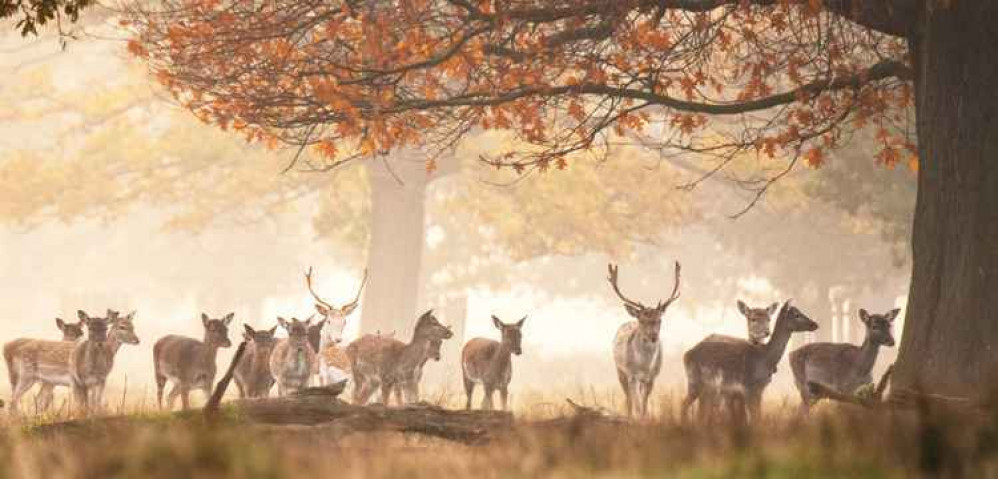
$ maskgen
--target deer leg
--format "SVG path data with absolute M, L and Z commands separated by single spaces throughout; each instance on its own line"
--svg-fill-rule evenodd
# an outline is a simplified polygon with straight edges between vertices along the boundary
M 43 383 L 35 398 L 35 406 L 36 412 L 44 412 L 48 410 L 52 404 L 54 393 L 54 385 Z
M 494 387 L 488 383 L 484 383 L 484 396 L 482 405 L 482 409 L 489 411 L 493 409 L 493 399 Z
M 77 410 L 84 414 L 86 414 L 88 410 L 88 404 L 87 389 L 83 386 L 77 384 L 73 384 L 73 390 L 74 402 L 76 406 Z
M 34 385 L 36 381 L 28 379 L 22 374 L 19 378 L 18 382 L 14 388 L 11 401 L 11 414 L 15 415 L 19 413 L 19 407 L 22 396 L 30 390 Z
M 241 399 L 245 398 L 247 394 L 242 383 L 240 379 L 236 378 L 234 378 L 234 380 L 239 398 Z
M 180 393 L 181 404 L 182 410 L 188 410 L 190 406 L 190 388 L 185 385 L 180 388 L 179 395 Z
M 167 380 L 166 376 L 156 374 L 155 378 L 157 389 L 157 401 L 159 409 L 163 410 L 163 394 L 164 390 Z
M 632 397 L 631 384 L 629 379 L 626 373 L 617 368 L 618 378 L 625 395 L 625 399 L 627 416 L 632 416 L 632 408 L 633 404 Z
M 648 414 L 648 402 L 651 392 L 653 391 L 654 383 L 651 379 L 646 381 L 640 381 L 641 386 L 642 398 L 642 414 L 647 417 Z
M 466 410 L 470 410 L 472 406 L 472 400 L 473 394 L 475 387 L 475 382 L 466 376 L 463 379 L 464 388 L 466 395 Z
M 500 385 L 499 389 L 501 404 L 501 409 L 504 411 L 508 411 L 508 385 Z
M 169 392 L 167 396 L 166 410 L 173 410 L 175 405 L 176 400 L 180 393 L 180 389 L 178 383 L 173 383 Z
M 747 404 L 750 417 L 753 422 L 758 422 L 762 419 L 761 400 L 762 397 L 761 392 L 754 392 L 754 391 L 748 395 L 748 399 Z
M 698 382 L 690 380 L 688 384 L 687 394 L 682 402 L 681 411 L 681 421 L 685 423 L 689 420 L 689 409 L 697 400 L 701 394 L 701 389 Z M 703 406 L 701 400 L 701 409 Z
M 385 407 L 389 407 L 390 395 L 394 385 L 389 382 L 383 380 L 381 386 L 381 397 L 382 403 Z

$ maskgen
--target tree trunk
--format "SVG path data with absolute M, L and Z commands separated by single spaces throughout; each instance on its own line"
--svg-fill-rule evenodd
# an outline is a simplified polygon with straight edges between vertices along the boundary
M 914 64 L 919 155 L 918 193 L 913 232 L 913 268 L 907 313 L 891 395 L 901 399 L 910 393 L 925 393 L 984 401 L 993 400 L 998 384 L 998 63 L 994 57 L 994 48 L 998 43 L 998 1 L 959 1 L 955 2 L 920 2 L 919 23 L 910 35 L 909 44 Z
M 424 239 L 424 206 L 427 177 L 425 170 L 421 162 L 401 160 L 391 162 L 389 170 L 383 162 L 372 162 L 367 166 L 371 187 L 371 220 L 368 267 L 369 271 L 369 282 L 364 291 L 361 327 L 363 333 L 395 331 L 399 339 L 407 338 L 417 315 L 416 310 L 420 285 L 420 270 Z

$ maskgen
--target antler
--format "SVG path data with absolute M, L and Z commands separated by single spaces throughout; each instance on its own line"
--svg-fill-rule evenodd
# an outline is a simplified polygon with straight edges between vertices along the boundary
M 331 309 L 335 309 L 331 304 L 321 299 L 315 291 L 314 291 L 312 283 L 312 276 L 313 270 L 311 265 L 305 275 L 306 284 L 310 293 L 317 302 L 327 308 Z
M 669 298 L 662 304 L 661 308 L 666 308 L 673 302 L 680 297 L 679 289 L 680 285 L 681 273 L 681 266 L 677 260 L 675 263 L 674 286 Z
M 361 297 L 362 292 L 366 284 L 368 277 L 368 271 L 369 270 L 365 269 L 363 278 L 354 300 L 341 308 L 342 311 L 347 311 L 351 310 L 356 307 Z
M 608 264 L 609 275 L 608 280 L 616 295 L 626 304 L 638 307 L 642 307 L 644 306 L 640 303 L 629 299 L 624 296 L 619 289 L 618 284 L 618 267 L 612 263 Z

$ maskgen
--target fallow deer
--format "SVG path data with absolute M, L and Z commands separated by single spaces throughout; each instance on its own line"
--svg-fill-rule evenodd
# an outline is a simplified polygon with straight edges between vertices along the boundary
M 37 383 L 41 383 L 41 389 L 36 399 L 36 406 L 39 411 L 45 411 L 51 406 L 54 387 L 59 386 L 73 387 L 73 380 L 70 368 L 70 358 L 80 338 L 75 341 L 16 340 L 4 346 L 4 354 L 8 369 L 13 393 L 11 413 L 17 415 L 21 397 Z M 135 333 L 133 321 L 135 315 L 134 311 L 125 317 L 117 317 L 118 313 L 108 309 L 108 317 L 116 317 L 111 326 L 108 343 L 113 357 L 118 351 L 122 344 L 139 344 L 139 339 Z M 68 327 L 63 330 L 64 340 L 74 336 L 79 332 L 82 336 L 81 322 L 76 324 L 63 323 Z M 80 311 L 77 316 L 86 314 Z
M 777 310 L 780 304 L 775 302 L 766 308 L 754 308 L 749 306 L 739 299 L 737 303 L 738 310 L 746 319 L 748 331 L 748 339 L 750 343 L 757 344 L 763 344 L 771 333 L 771 326 L 772 316 Z
M 244 324 L 244 338 L 248 343 L 247 348 L 234 373 L 234 379 L 240 398 L 255 398 L 267 396 L 275 381 L 270 369 L 270 359 L 277 342 L 275 335 L 277 325 L 268 330 L 255 330 L 250 326 Z
M 642 303 L 628 299 L 621 292 L 618 285 L 618 268 L 612 264 L 608 265 L 609 276 L 608 280 L 613 290 L 624 305 L 626 311 L 635 319 L 620 326 L 614 339 L 613 354 L 619 381 L 624 391 L 627 414 L 631 416 L 635 409 L 639 417 L 647 416 L 647 402 L 661 368 L 662 353 L 659 338 L 662 316 L 679 295 L 681 267 L 676 261 L 674 275 L 674 286 L 668 299 L 664 302 L 660 301 L 655 307 L 646 307 Z
M 202 341 L 178 335 L 169 335 L 157 340 L 153 349 L 154 370 L 157 389 L 157 401 L 159 408 L 163 408 L 163 393 L 168 380 L 173 384 L 167 399 L 167 408 L 172 409 L 177 397 L 181 398 L 182 409 L 190 408 L 189 395 L 192 390 L 202 390 L 206 397 L 211 395 L 216 373 L 216 358 L 218 349 L 231 347 L 231 342 L 228 336 L 228 327 L 234 317 L 233 312 L 220 319 L 213 319 L 203 312 L 201 316 L 204 333 Z
M 859 316 L 866 329 L 866 336 L 861 346 L 842 343 L 814 343 L 803 346 L 791 352 L 789 358 L 796 386 L 801 396 L 800 413 L 807 414 L 812 406 L 823 397 L 812 394 L 808 384 L 813 382 L 820 383 L 847 394 L 853 392 L 859 387 L 873 382 L 872 372 L 881 346 L 894 347 L 895 341 L 892 332 L 892 325 L 901 309 L 894 309 L 884 314 L 870 314 L 864 309 L 859 309 Z
M 108 343 L 108 331 L 110 326 L 117 318 L 113 316 L 102 318 L 89 317 L 85 312 L 79 311 L 79 316 L 87 331 L 86 339 L 75 344 L 69 359 L 69 369 L 73 384 L 74 397 L 78 408 L 85 412 L 102 409 L 103 404 L 103 393 L 107 378 L 113 366 L 113 353 Z
M 284 396 L 308 386 L 316 360 L 316 354 L 308 343 L 307 330 L 311 323 L 311 318 L 301 321 L 296 318 L 289 320 L 279 317 L 278 322 L 288 332 L 288 337 L 278 340 L 270 359 L 270 372 L 278 385 L 278 396 Z
M 508 387 L 512 377 L 512 355 L 522 354 L 521 346 L 522 328 L 527 316 L 512 324 L 506 324 L 493 314 L 492 318 L 493 324 L 501 333 L 501 342 L 484 338 L 474 338 L 467 342 L 462 351 L 462 363 L 463 383 L 467 398 L 466 409 L 471 409 L 473 393 L 476 383 L 482 383 L 484 391 L 482 409 L 489 410 L 493 408 L 493 393 L 499 390 L 502 409 L 508 410 Z
M 768 342 L 760 345 L 741 339 L 726 337 L 719 340 L 708 337 L 685 353 L 683 359 L 687 375 L 688 391 L 682 405 L 682 416 L 687 419 L 689 407 L 699 400 L 699 417 L 704 420 L 708 419 L 718 400 L 723 400 L 728 405 L 735 420 L 742 421 L 747 412 L 754 421 L 760 417 L 762 394 L 770 381 L 793 333 L 815 331 L 819 326 L 795 307 L 788 300 L 781 309 L 775 322 L 773 334 Z
M 431 337 L 426 352 L 420 361 L 414 367 L 408 368 L 400 368 L 396 376 L 396 380 L 394 388 L 398 405 L 413 404 L 419 402 L 419 387 L 422 378 L 424 365 L 431 359 L 437 362 L 441 361 L 441 349 L 443 340 L 447 338 L 442 335 Z
M 340 307 L 335 306 L 322 299 L 316 292 L 313 285 L 313 271 L 311 267 L 305 275 L 306 285 L 315 302 L 316 311 L 324 318 L 320 321 L 321 327 L 318 334 L 317 345 L 314 341 L 312 347 L 318 354 L 319 381 L 321 386 L 335 384 L 349 377 L 349 372 L 346 368 L 347 364 L 345 353 L 341 345 L 348 316 L 355 311 L 359 303 L 360 298 L 368 277 L 366 269 L 364 275 L 354 299 Z M 312 337 L 310 333 L 310 342 Z
M 401 403 L 408 404 L 418 402 L 418 381 L 421 377 L 422 368 L 428 357 L 433 356 L 434 340 L 449 339 L 454 335 L 450 328 L 441 324 L 430 309 L 418 318 L 411 341 L 404 343 L 396 339 L 374 334 L 365 335 L 349 344 L 346 352 L 350 360 L 354 384 L 353 395 L 354 404 L 365 405 L 377 389 L 381 389 L 382 403 L 387 406 L 392 392 L 401 392 L 404 397 Z M 439 357 L 439 345 L 437 347 L 437 357 Z

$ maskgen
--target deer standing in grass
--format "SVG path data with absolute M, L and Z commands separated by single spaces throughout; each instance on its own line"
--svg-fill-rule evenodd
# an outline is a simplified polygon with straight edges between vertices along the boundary
M 866 329 L 866 336 L 861 346 L 843 343 L 814 343 L 803 346 L 791 352 L 789 358 L 796 386 L 801 396 L 800 412 L 806 415 L 814 404 L 822 398 L 812 392 L 808 384 L 814 382 L 823 384 L 846 394 L 850 394 L 860 387 L 873 382 L 872 372 L 881 346 L 893 347 L 895 342 L 892 332 L 893 323 L 901 309 L 894 309 L 884 314 L 870 314 L 864 309 L 859 309 L 859 316 Z
M 311 318 L 301 321 L 294 317 L 290 321 L 279 317 L 277 322 L 288 332 L 288 337 L 278 340 L 270 359 L 270 371 L 278 386 L 278 396 L 283 396 L 307 387 L 316 363 L 316 354 L 308 343 L 307 330 L 311 323 Z
M 708 420 L 720 401 L 728 406 L 734 420 L 742 422 L 749 413 L 753 420 L 758 420 L 761 412 L 761 397 L 771 379 L 793 333 L 815 331 L 819 326 L 795 307 L 788 300 L 779 311 L 770 340 L 764 344 L 755 344 L 743 339 L 713 335 L 703 340 L 685 353 L 683 359 L 687 377 L 688 391 L 682 405 L 682 416 L 687 419 L 689 407 L 699 400 L 698 412 L 701 420 Z
M 252 398 L 267 397 L 275 381 L 270 369 L 270 359 L 277 342 L 275 335 L 277 325 L 268 330 L 255 330 L 250 326 L 244 324 L 244 338 L 248 343 L 247 348 L 234 373 L 234 379 L 240 398 Z
M 401 404 L 417 403 L 420 397 L 418 388 L 423 366 L 430 357 L 439 356 L 439 343 L 434 342 L 452 338 L 453 333 L 449 327 L 442 325 L 430 310 L 421 315 L 416 322 L 412 338 L 407 344 L 396 339 L 380 335 L 368 334 L 352 342 L 347 348 L 347 354 L 350 360 L 354 383 L 353 396 L 354 404 L 362 405 L 367 404 L 373 394 L 380 388 L 382 403 L 387 406 L 392 392 L 401 393 Z
M 466 395 L 466 409 L 471 409 L 473 393 L 476 383 L 482 383 L 484 392 L 482 410 L 493 410 L 493 393 L 499 390 L 502 410 L 508 410 L 508 387 L 512 377 L 512 355 L 520 355 L 522 351 L 521 347 L 522 329 L 527 316 L 512 324 L 503 323 L 499 318 L 492 315 L 493 325 L 501 332 L 501 340 L 497 341 L 483 338 L 474 338 L 467 342 L 462 351 L 462 364 L 463 382 Z
M 57 341 L 26 339 L 19 339 L 6 344 L 4 348 L 4 356 L 8 369 L 13 393 L 11 408 L 11 414 L 18 414 L 21 397 L 37 383 L 42 384 L 36 400 L 37 411 L 46 411 L 51 407 L 54 388 L 58 386 L 73 387 L 73 380 L 70 368 L 70 358 L 76 346 L 82 339 L 82 318 L 86 313 L 78 311 L 81 320 L 78 324 L 64 323 L 63 334 L 64 339 L 76 337 L 75 341 Z M 113 358 L 122 344 L 138 344 L 139 340 L 135 333 L 133 322 L 135 311 L 122 318 L 115 312 L 108 309 L 108 317 L 113 317 L 108 342 Z
M 114 354 L 108 343 L 108 330 L 113 321 L 117 319 L 114 315 L 104 318 L 93 318 L 81 311 L 79 315 L 87 331 L 85 339 L 75 345 L 69 359 L 69 371 L 72 379 L 74 398 L 78 408 L 85 412 L 103 409 L 103 393 L 108 375 L 113 367 Z
M 173 383 L 167 399 L 167 408 L 172 409 L 177 397 L 181 399 L 182 409 L 190 408 L 189 395 L 192 390 L 202 390 L 207 397 L 211 395 L 216 373 L 216 358 L 218 349 L 231 347 L 231 342 L 228 336 L 228 327 L 234 317 L 233 312 L 220 319 L 213 319 L 202 312 L 201 319 L 204 330 L 203 341 L 177 335 L 169 335 L 157 340 L 153 349 L 154 370 L 157 389 L 157 402 L 159 407 L 163 409 L 163 392 L 168 381 Z
M 313 340 L 312 331 L 315 327 L 309 329 L 309 338 L 313 348 L 318 355 L 318 368 L 319 382 L 321 386 L 335 384 L 349 377 L 349 362 L 344 349 L 341 345 L 348 316 L 353 313 L 359 304 L 360 298 L 368 277 L 367 269 L 364 275 L 354 299 L 339 308 L 323 300 L 316 292 L 313 286 L 313 271 L 310 267 L 305 276 L 306 285 L 310 293 L 315 300 L 316 311 L 324 318 L 318 323 L 322 325 L 319 329 L 317 338 Z
M 631 416 L 636 412 L 639 417 L 646 417 L 648 399 L 661 368 L 662 354 L 659 339 L 662 317 L 670 305 L 679 297 L 680 277 L 681 269 L 680 264 L 675 262 L 674 287 L 668 299 L 654 307 L 646 307 L 642 303 L 630 300 L 621 293 L 618 284 L 618 268 L 612 264 L 608 265 L 609 276 L 608 280 L 613 290 L 624 305 L 626 311 L 635 319 L 620 326 L 614 339 L 613 354 L 619 381 L 624 391 L 627 414 Z

